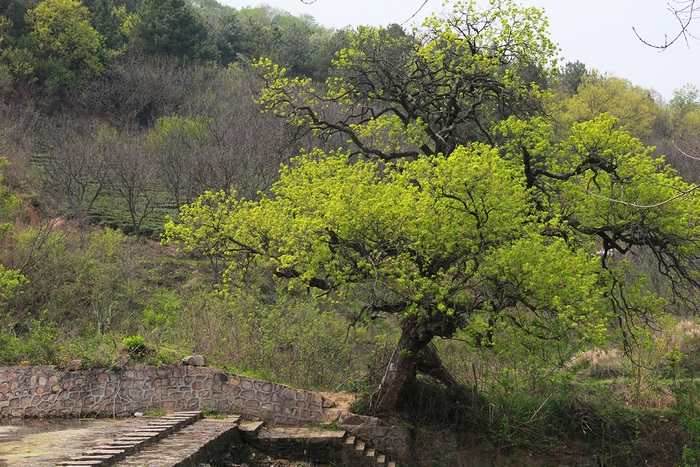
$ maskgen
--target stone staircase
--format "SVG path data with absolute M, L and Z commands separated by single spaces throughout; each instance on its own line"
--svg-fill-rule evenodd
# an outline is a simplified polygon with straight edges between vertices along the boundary
M 201 411 L 194 412 L 179 412 L 148 421 L 142 426 L 127 432 L 118 434 L 113 440 L 98 446 L 66 461 L 58 463 L 59 466 L 105 466 L 112 465 L 152 445 L 204 417 Z
M 65 467 L 106 466 L 162 466 L 173 467 L 198 465 L 227 454 L 229 461 L 240 462 L 253 451 L 263 453 L 267 457 L 355 467 L 395 467 L 396 463 L 372 448 L 367 443 L 344 431 L 319 428 L 310 428 L 266 426 L 264 422 L 243 420 L 237 416 L 203 418 L 202 411 L 174 413 L 146 421 L 141 425 L 123 432 L 117 432 L 113 439 L 58 464 Z M 247 458 L 246 463 L 251 466 L 251 459 Z M 258 464 L 253 460 L 252 465 Z
M 287 459 L 308 460 L 319 462 L 331 462 L 335 465 L 359 467 L 396 467 L 396 463 L 387 459 L 386 455 L 379 453 L 366 442 L 359 439 L 343 430 L 332 430 L 317 428 L 276 427 L 264 427 L 264 422 L 243 422 L 241 426 L 242 439 L 248 444 L 263 452 L 271 454 L 275 457 Z

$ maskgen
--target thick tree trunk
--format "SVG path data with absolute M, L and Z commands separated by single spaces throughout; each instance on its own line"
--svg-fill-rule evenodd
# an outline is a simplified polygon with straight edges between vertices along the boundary
M 386 370 L 379 387 L 374 395 L 374 402 L 379 412 L 388 412 L 395 411 L 405 395 L 407 389 L 415 379 L 418 354 L 433 338 L 434 334 L 426 332 L 425 328 L 412 317 L 408 317 L 401 322 L 402 333 L 396 348 L 389 361 Z
M 465 391 L 468 389 L 456 380 L 442 362 L 435 344 L 431 342 L 425 346 L 419 354 L 416 363 L 416 370 L 441 382 L 449 389 L 461 391 Z

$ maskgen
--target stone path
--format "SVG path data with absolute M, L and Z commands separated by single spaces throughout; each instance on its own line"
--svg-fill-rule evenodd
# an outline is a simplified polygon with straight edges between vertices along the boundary
M 136 418 L 118 421 L 110 420 L 98 420 L 65 422 L 67 428 L 44 433 L 40 432 L 16 436 L 12 425 L 0 426 L 0 467 L 32 467 L 61 466 L 68 467 L 109 466 L 126 467 L 131 466 L 166 467 L 194 466 L 216 460 L 226 459 L 225 465 L 253 465 L 258 466 L 281 465 L 288 459 L 315 465 L 366 466 L 395 467 L 395 464 L 343 430 L 273 426 L 267 428 L 263 422 L 242 420 L 237 416 L 203 418 L 202 411 L 175 413 L 158 418 Z M 50 422 L 37 423 L 37 430 L 46 429 Z
M 142 449 L 137 453 L 117 462 L 114 466 L 123 467 L 131 466 L 166 467 L 192 466 L 209 461 L 211 457 L 216 457 L 240 445 L 240 439 L 237 424 L 239 420 L 238 415 L 220 418 L 206 418 L 182 429 L 164 439 Z
M 290 459 L 309 459 L 326 463 L 330 461 L 334 465 L 358 467 L 362 466 L 375 467 L 396 467 L 395 462 L 388 460 L 385 455 L 379 453 L 364 442 L 342 430 L 329 430 L 317 428 L 275 427 L 265 428 L 258 424 L 252 433 L 250 429 L 242 431 L 242 436 L 244 441 L 262 451 L 270 453 L 275 457 Z
M 130 431 L 122 433 L 111 440 L 93 447 L 79 455 L 56 465 L 73 467 L 88 466 L 96 466 L 113 465 L 119 461 L 142 451 L 149 446 L 170 435 L 180 431 L 185 427 L 204 417 L 201 411 L 194 412 L 181 412 L 168 415 L 149 421 L 144 425 Z

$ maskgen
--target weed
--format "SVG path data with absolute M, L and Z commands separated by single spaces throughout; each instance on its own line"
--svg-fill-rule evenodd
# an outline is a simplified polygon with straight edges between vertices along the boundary
M 146 413 L 146 416 L 153 417 L 161 417 L 165 415 L 166 415 L 166 413 L 164 409 L 159 407 L 157 407 L 150 410 L 150 411 Z
M 340 424 L 339 420 L 335 420 L 329 423 L 318 425 L 319 428 L 327 430 L 332 430 L 339 431 L 343 430 L 343 429 Z
M 208 408 L 204 408 L 202 411 L 204 416 L 207 417 L 213 417 L 215 418 L 220 415 L 219 411 L 216 409 Z
M 146 353 L 148 351 L 148 347 L 144 339 L 141 335 L 134 335 L 136 336 L 127 337 L 122 340 L 122 343 L 127 352 L 131 355 L 137 358 L 143 357 Z

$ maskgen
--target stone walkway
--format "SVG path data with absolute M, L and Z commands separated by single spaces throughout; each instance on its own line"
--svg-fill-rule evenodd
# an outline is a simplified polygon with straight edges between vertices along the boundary
M 8 424 L 0 424 L 0 467 L 54 467 L 60 462 L 68 460 L 97 445 L 108 442 L 123 433 L 130 432 L 147 423 L 147 419 L 139 418 L 131 418 L 122 420 L 104 419 L 75 420 L 21 420 Z
M 65 421 L 54 423 L 48 421 L 0 426 L 0 467 L 35 467 L 55 466 L 74 467 L 103 466 L 178 467 L 204 465 L 213 460 L 224 465 L 284 465 L 284 459 L 295 459 L 295 465 L 328 465 L 330 461 L 337 465 L 366 466 L 396 466 L 383 456 L 343 430 L 330 430 L 319 428 L 279 427 L 265 427 L 263 422 L 242 420 L 237 416 L 203 418 L 202 411 L 173 413 L 159 418 L 144 417 L 118 421 L 102 420 Z
M 134 466 L 147 467 L 168 467 L 191 466 L 209 461 L 211 457 L 216 457 L 241 444 L 237 424 L 239 417 L 234 416 L 219 418 L 209 418 L 201 420 L 180 430 L 126 458 L 113 465 L 120 467 Z

